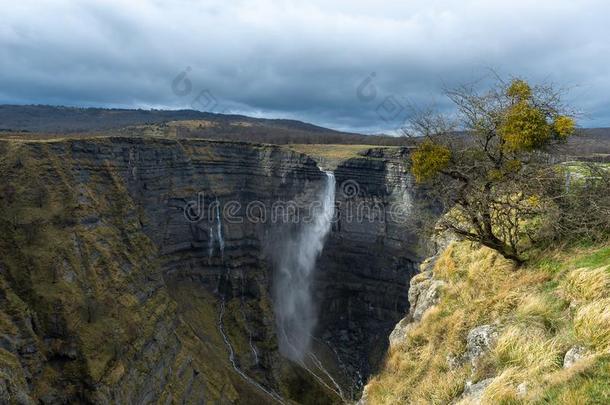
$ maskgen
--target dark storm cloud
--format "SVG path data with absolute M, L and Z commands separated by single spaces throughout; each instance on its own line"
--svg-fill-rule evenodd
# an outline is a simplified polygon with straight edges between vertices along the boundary
M 487 2 L 471 0 L 459 1 L 289 1 L 254 0 L 250 1 L 63 1 L 43 2 L 27 0 L 3 4 L 0 31 L 0 103 L 43 103 L 90 106 L 197 108 L 264 116 L 297 118 L 337 128 L 367 131 L 391 131 L 399 126 L 407 103 L 447 105 L 440 88 L 479 78 L 493 68 L 502 74 L 551 81 L 571 88 L 569 101 L 588 114 L 582 123 L 591 126 L 610 126 L 609 102 L 610 74 L 607 68 L 610 30 L 606 21 L 610 7 L 606 1 L 582 0 Z M 171 88 L 173 79 L 186 69 L 192 91 L 182 96 Z M 367 78 L 377 97 L 359 96 L 358 89 Z

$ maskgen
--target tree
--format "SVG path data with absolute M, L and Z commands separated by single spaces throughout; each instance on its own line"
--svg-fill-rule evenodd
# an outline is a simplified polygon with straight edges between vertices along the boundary
M 521 263 L 524 249 L 536 239 L 536 220 L 548 207 L 541 185 L 552 175 L 553 167 L 547 163 L 548 153 L 556 144 L 564 141 L 574 134 L 576 126 L 573 114 L 568 113 L 561 100 L 561 92 L 550 85 L 532 86 L 522 79 L 513 79 L 507 83 L 499 78 L 489 90 L 480 93 L 472 86 L 464 86 L 445 92 L 457 108 L 457 120 L 429 112 L 414 114 L 407 132 L 422 139 L 411 155 L 411 170 L 417 182 L 428 183 L 445 210 L 438 226 L 470 240 L 475 241 L 498 251 L 505 257 Z

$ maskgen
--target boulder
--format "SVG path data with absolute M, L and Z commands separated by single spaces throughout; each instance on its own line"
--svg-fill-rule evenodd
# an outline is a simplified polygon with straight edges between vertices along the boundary
M 414 321 L 420 321 L 426 311 L 437 303 L 440 297 L 440 291 L 445 284 L 446 283 L 440 280 L 428 279 L 416 285 L 412 295 L 411 291 L 409 291 L 410 299 L 413 294 L 414 304 L 412 314 Z
M 480 404 L 484 390 L 493 382 L 495 378 L 488 378 L 475 383 L 471 381 L 467 381 L 464 388 L 464 391 L 458 403 Z
M 409 318 L 403 318 L 395 327 L 391 333 L 389 337 L 389 343 L 390 347 L 394 347 L 401 342 L 403 342 L 406 338 L 407 333 L 414 327 L 414 323 L 410 322 Z
M 470 330 L 467 336 L 467 344 L 465 356 L 465 360 L 470 362 L 476 369 L 476 364 L 478 359 L 489 351 L 497 341 L 498 334 L 496 328 L 492 325 L 481 325 Z
M 563 368 L 568 368 L 572 366 L 580 360 L 586 357 L 590 354 L 586 348 L 582 346 L 574 346 L 567 351 L 564 357 Z
M 444 281 L 432 279 L 432 271 L 425 271 L 417 275 L 411 279 L 410 286 L 408 293 L 408 298 L 410 306 L 410 312 L 408 316 L 400 320 L 391 333 L 389 337 L 390 347 L 394 346 L 404 340 L 409 330 L 413 328 L 415 324 L 420 321 L 426 311 L 433 306 L 438 303 L 441 288 L 445 285 Z

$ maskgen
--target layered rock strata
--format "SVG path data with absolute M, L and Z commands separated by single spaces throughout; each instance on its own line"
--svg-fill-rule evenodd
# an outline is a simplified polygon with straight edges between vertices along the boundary
M 411 186 L 403 164 L 405 151 L 372 150 L 360 157 L 346 161 L 336 168 L 338 218 L 319 258 L 313 294 L 320 313 L 314 335 L 314 351 L 320 364 L 308 370 L 281 357 L 278 351 L 273 308 L 273 244 L 278 236 L 295 230 L 298 225 L 272 221 L 274 203 L 296 201 L 298 213 L 317 195 L 324 175 L 314 160 L 302 154 L 269 145 L 191 140 L 92 138 L 41 142 L 6 141 L 0 145 L 2 225 L 0 272 L 0 393 L 13 401 L 124 403 L 219 401 L 237 403 L 301 402 L 322 403 L 340 402 L 332 384 L 340 385 L 344 399 L 357 397 L 362 381 L 378 362 L 390 329 L 407 312 L 407 286 L 418 259 Z M 367 221 L 348 221 L 345 215 L 350 203 L 363 205 Z M 356 195 L 340 189 L 356 183 Z M 378 214 L 384 221 L 368 221 Z

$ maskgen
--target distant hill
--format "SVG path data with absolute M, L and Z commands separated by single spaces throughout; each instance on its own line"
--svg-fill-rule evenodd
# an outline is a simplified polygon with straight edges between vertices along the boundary
M 0 129 L 4 130 L 49 133 L 65 133 L 100 131 L 119 128 L 132 125 L 178 120 L 203 119 L 209 114 L 191 110 L 146 110 L 82 108 L 41 105 L 0 105 Z
M 114 135 L 192 137 L 284 144 L 291 143 L 361 144 L 400 145 L 410 142 L 406 139 L 387 136 L 372 136 L 338 131 L 295 120 L 254 118 L 240 115 L 229 115 L 187 110 L 160 110 L 81 108 L 43 105 L 0 105 L 0 131 L 9 132 L 27 132 L 34 136 L 58 135 L 109 134 Z
M 561 146 L 561 152 L 570 155 L 576 155 L 585 156 L 602 154 L 605 155 L 610 155 L 610 128 L 586 128 L 580 130 L 576 136 L 571 138 L 567 144 Z M 610 157 L 606 156 L 606 161 L 610 161 Z
M 0 105 L 0 135 L 15 137 L 28 137 L 45 138 L 58 135 L 65 136 L 109 135 L 166 137 L 181 138 L 198 138 L 278 144 L 358 144 L 395 146 L 410 145 L 417 141 L 412 138 L 377 135 L 367 135 L 338 131 L 295 120 L 254 118 L 241 115 L 229 115 L 187 110 L 160 110 L 84 108 L 41 105 Z M 610 128 L 580 129 L 578 136 L 572 137 L 568 143 L 560 147 L 556 154 L 566 159 L 573 157 L 610 161 Z

